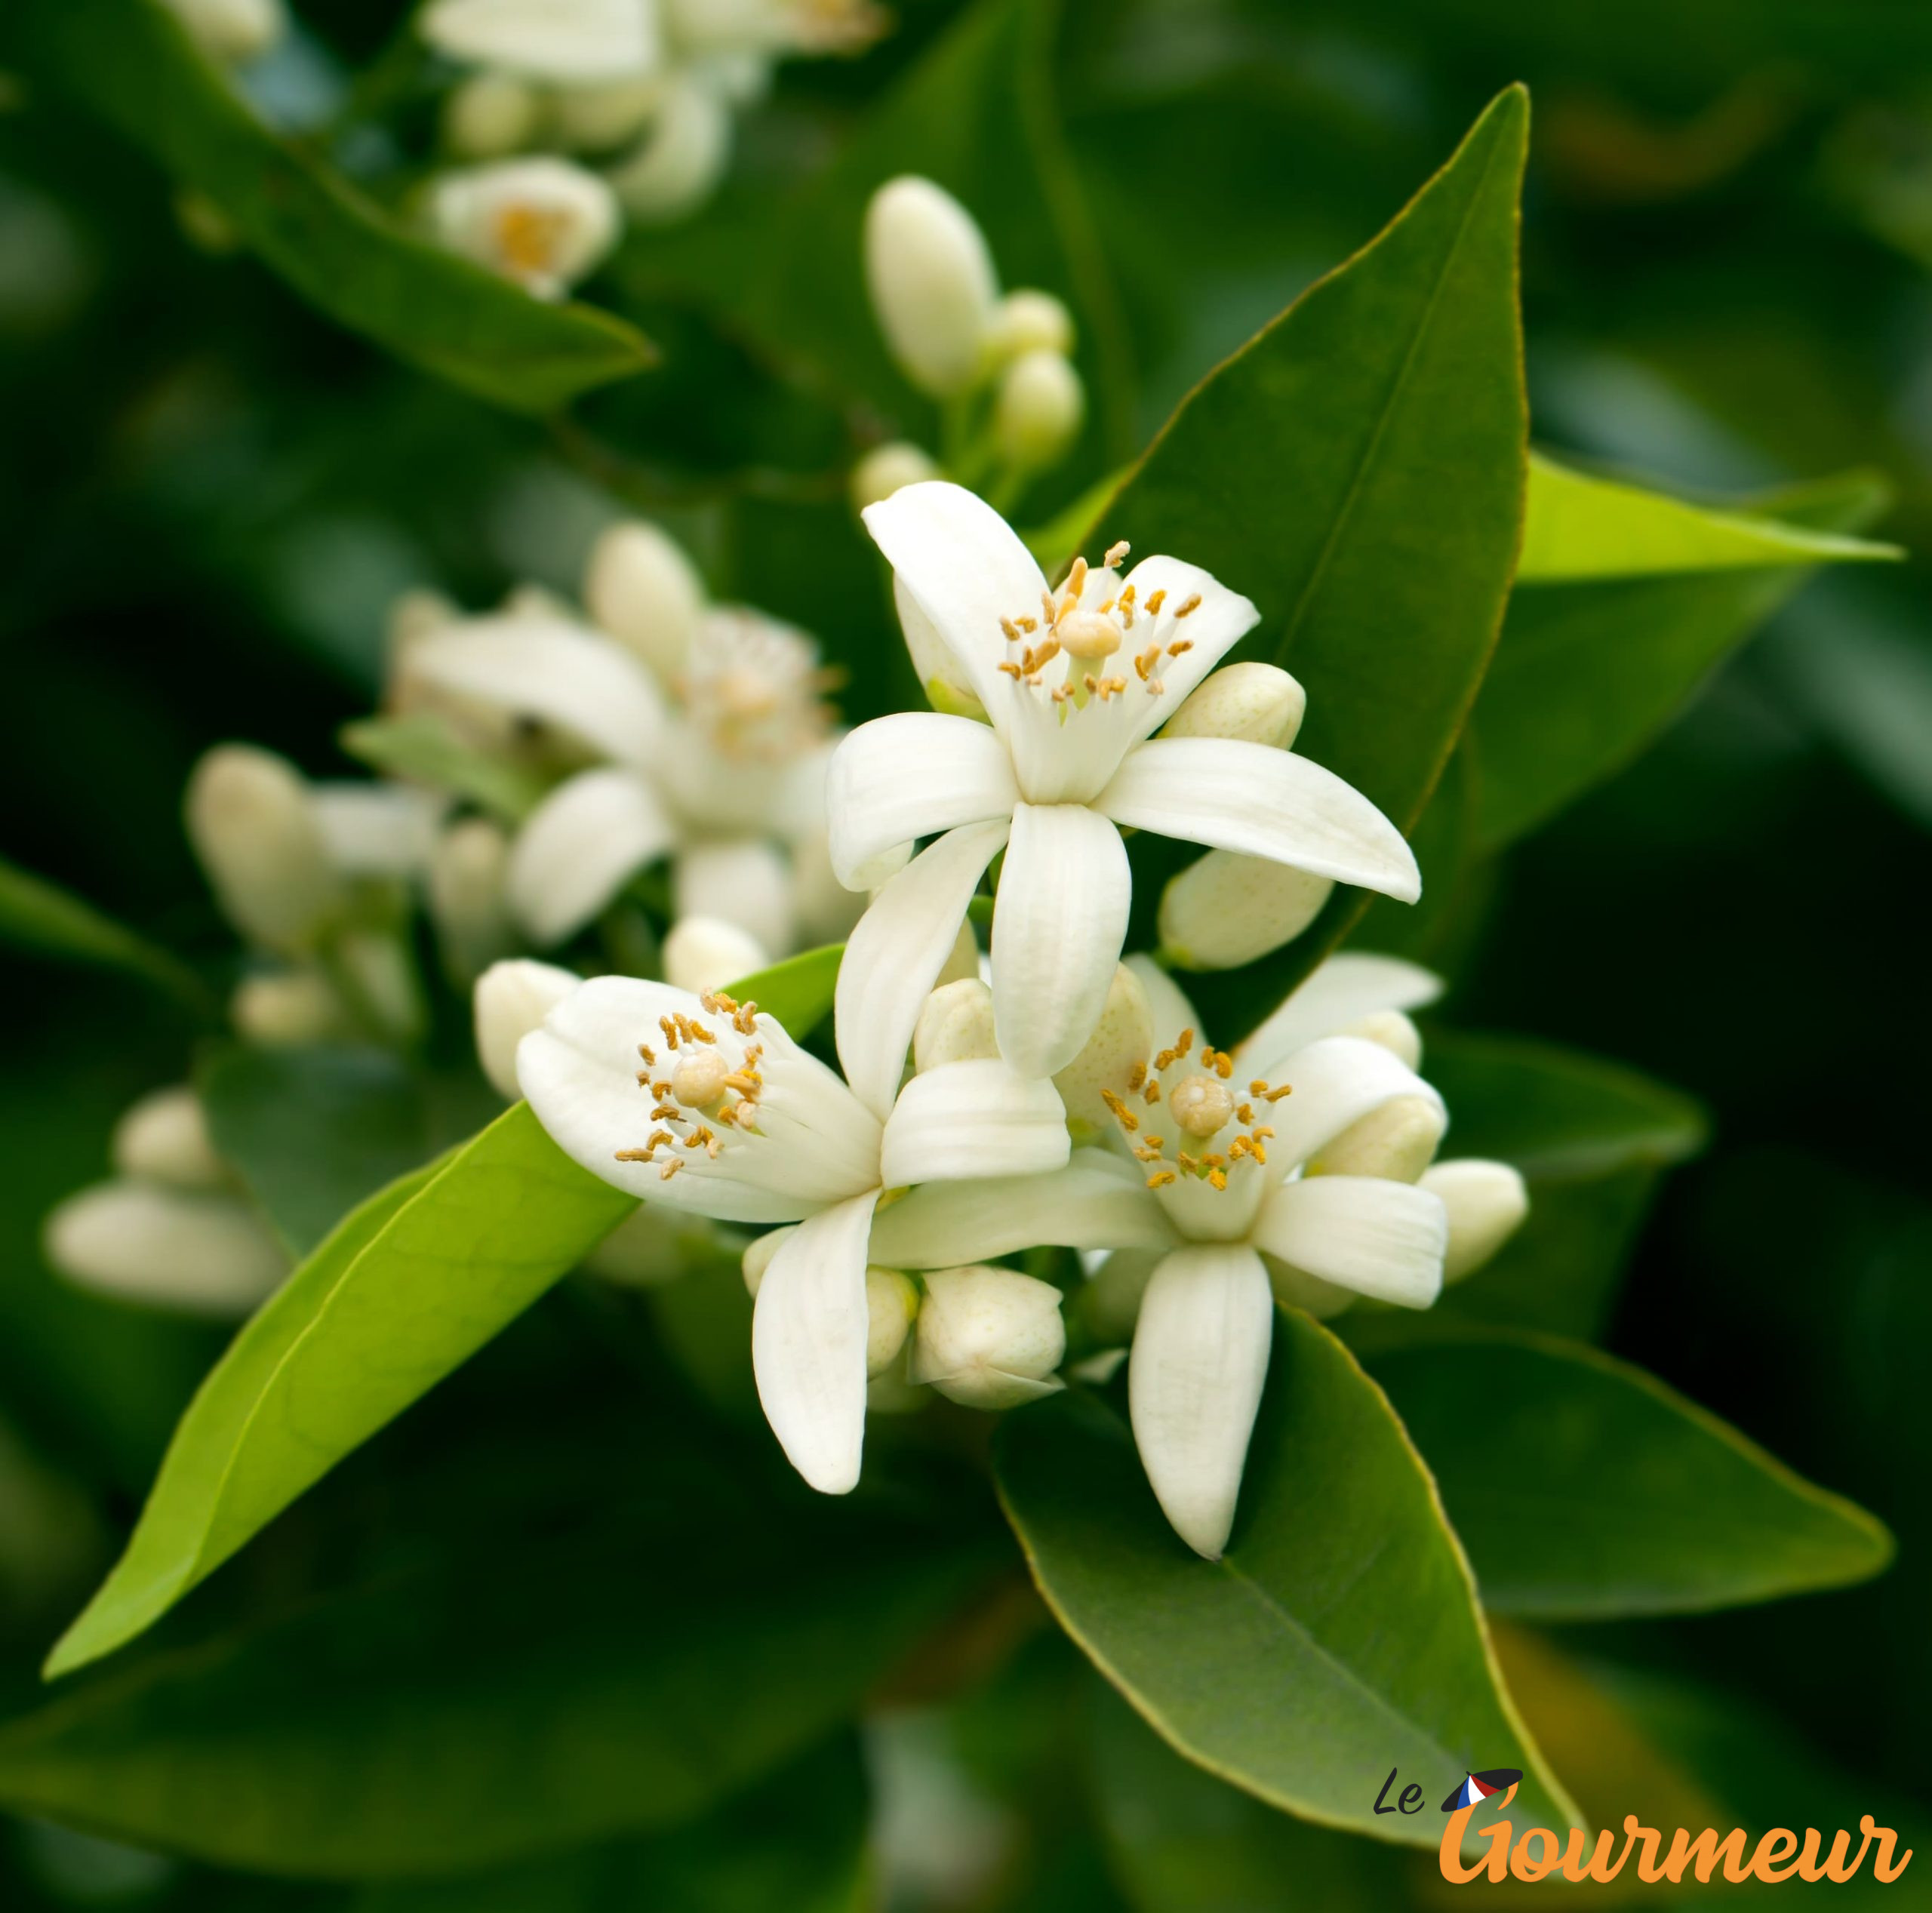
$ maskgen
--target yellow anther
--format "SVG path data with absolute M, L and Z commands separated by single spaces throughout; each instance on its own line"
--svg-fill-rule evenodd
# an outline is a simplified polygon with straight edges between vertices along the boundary
M 1210 1170 L 1208 1174 L 1208 1179 L 1211 1186 L 1217 1190 L 1225 1190 L 1227 1186 L 1227 1176 L 1223 1169 L 1216 1168 Z
M 1171 658 L 1179 657 L 1192 649 L 1192 641 L 1183 639 L 1171 643 L 1167 648 L 1167 655 Z
M 1124 1130 L 1131 1133 L 1139 1128 L 1139 1118 L 1120 1096 L 1111 1090 L 1103 1089 L 1100 1093 L 1104 1103 Z
M 1014 621 L 1021 632 L 1029 635 L 1038 628 L 1038 621 L 1030 616 L 1022 616 Z
M 1200 593 L 1191 595 L 1174 612 L 1174 616 L 1177 620 L 1187 617 L 1199 607 L 1202 601 Z
M 1236 1120 L 1245 1125 L 1254 1121 L 1254 1113 L 1251 1103 L 1244 1101 L 1237 1109 L 1235 1113 Z
M 1150 616 L 1158 614 L 1164 604 L 1166 594 L 1164 588 L 1155 591 L 1150 595 L 1146 601 L 1145 609 Z
M 733 1026 L 737 1033 L 746 1037 L 755 1034 L 758 1006 L 755 1001 L 747 1001 L 735 1009 L 733 1016 Z
M 1158 1102 L 1160 1096 L 1160 1087 L 1158 1081 L 1151 1080 L 1146 1083 L 1143 1093 L 1143 1098 L 1146 1103 L 1151 1105 Z
M 1132 1066 L 1127 1078 L 1129 1091 L 1137 1091 L 1141 1088 L 1146 1078 L 1146 1067 L 1144 1063 L 1137 1061 Z
M 677 1026 L 670 1016 L 667 1015 L 660 1018 L 660 1025 L 669 1047 L 675 1050 L 679 1047 L 679 1037 Z
M 1041 596 L 1041 607 L 1045 623 L 1050 629 L 1058 623 L 1059 612 L 1051 593 L 1043 590 Z
M 1020 641 L 1020 633 L 1012 620 L 1002 616 L 999 621 L 1002 632 L 1008 643 L 1017 643 Z
M 666 1161 L 660 1170 L 660 1180 L 668 1183 L 684 1165 L 684 1158 L 678 1157 L 673 1157 Z
M 639 1056 L 648 1066 L 654 1066 L 656 1060 L 654 1051 L 647 1043 L 640 1042 L 637 1047 Z
M 1009 660 L 1001 660 L 996 667 L 998 670 L 1011 676 L 1017 681 L 1024 675 L 1022 666 Z
M 1120 540 L 1109 547 L 1104 555 L 1103 564 L 1107 569 L 1112 569 L 1129 554 L 1131 548 L 1128 541 Z
M 1155 1189 L 1174 1183 L 1178 1179 L 1176 1172 L 1171 1169 L 1159 1170 L 1147 1178 L 1146 1186 L 1151 1189 Z

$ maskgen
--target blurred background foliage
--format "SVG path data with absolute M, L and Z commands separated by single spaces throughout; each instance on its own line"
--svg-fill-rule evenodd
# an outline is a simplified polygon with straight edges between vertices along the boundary
M 14 690 L 0 780 L 6 852 L 194 959 L 222 946 L 178 818 L 188 768 L 217 739 L 257 738 L 318 775 L 343 773 L 335 730 L 369 706 L 388 601 L 418 583 L 479 604 L 527 577 L 568 588 L 593 531 L 621 509 L 653 510 L 690 540 L 718 589 L 799 620 L 848 669 L 854 719 L 908 702 L 912 687 L 842 482 L 854 450 L 920 417 L 864 317 L 848 154 L 869 140 L 948 152 L 1009 278 L 1073 296 L 1094 403 L 1086 474 L 1122 463 L 1200 375 L 1391 217 L 1500 86 L 1526 80 L 1536 101 L 1522 283 L 1537 441 L 1690 492 L 1729 496 L 1868 465 L 1896 489 L 1879 534 L 1932 549 L 1932 15 L 1873 0 L 1534 6 L 1519 0 L 1091 0 L 1021 15 L 1018 93 L 894 104 L 958 10 L 906 0 L 895 34 L 862 60 L 788 66 L 718 206 L 685 232 L 635 235 L 586 294 L 639 323 L 664 361 L 550 424 L 494 409 L 335 328 L 255 264 L 190 245 L 152 162 L 17 72 L 0 89 L 0 620 Z M 1708 1114 L 1709 1148 L 1594 1231 L 1638 1230 L 1601 1338 L 1891 1524 L 1899 1561 L 1871 1585 L 1734 1614 L 1524 1636 L 1508 1661 L 1527 1713 L 1583 1798 L 1696 1827 L 1742 1814 L 1929 1830 L 1918 1725 L 1932 1698 L 1931 1236 L 1921 1083 L 1932 1071 L 1921 898 L 1932 854 L 1932 583 L 1918 559 L 1817 580 L 1721 670 L 1656 749 L 1479 872 L 1427 952 L 1452 975 L 1456 1023 L 1584 1046 L 1685 1090 Z M 1276 1816 L 1180 1763 L 1148 1736 L 1016 1594 L 1001 1639 L 956 1644 L 957 1672 L 996 1671 L 968 1699 L 887 1688 L 868 1751 L 879 1787 L 869 1879 L 854 1860 L 863 1805 L 849 1746 L 666 1843 L 586 1850 L 561 1871 L 454 1889 L 297 1885 L 158 1861 L 25 1819 L 0 1832 L 0 1896 L 10 1907 L 835 1906 L 886 1880 L 896 1904 L 1143 1909 L 1386 1905 L 1410 1891 L 1411 1860 Z M 98 1173 L 112 1115 L 178 1071 L 193 1017 L 134 982 L 8 955 L 0 1208 L 0 1694 L 24 1705 L 49 1638 L 97 1576 L 220 1335 L 128 1312 L 57 1284 L 38 1261 L 38 1221 L 52 1199 Z M 330 1482 L 188 1610 L 197 1627 L 379 1545 L 392 1496 L 424 1495 L 486 1401 L 502 1444 L 636 1452 L 543 1413 L 546 1390 L 630 1402 L 654 1349 L 641 1306 L 561 1294 Z M 266 82 L 301 126 L 397 29 L 383 0 L 303 0 L 301 35 Z M 834 246 L 804 306 L 774 313 L 749 266 L 775 243 Z M 817 173 L 824 227 L 773 238 L 773 195 Z M 697 1856 L 743 1850 L 743 1880 L 694 1872 Z M 1070 502 L 1042 485 L 1033 518 Z

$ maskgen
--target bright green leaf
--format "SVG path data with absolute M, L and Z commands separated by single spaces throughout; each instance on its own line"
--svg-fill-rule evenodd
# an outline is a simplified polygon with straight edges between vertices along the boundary
M 1297 1312 L 1278 1313 L 1269 1389 L 1251 1450 L 1232 1542 L 1222 1561 L 1203 1561 L 1175 1536 L 1158 1509 L 1123 1419 L 1096 1397 L 1076 1391 L 1008 1416 L 995 1450 L 1001 1496 L 1049 1605 L 1072 1638 L 1156 1730 L 1192 1760 L 1269 1802 L 1314 1819 L 1430 1844 L 1440 1826 L 1392 1826 L 1371 1807 L 1390 1765 L 1405 1768 L 1440 1801 L 1473 1761 L 1524 1768 L 1518 1808 L 1531 1818 L 1561 1825 L 1571 1810 L 1527 1737 L 1500 1682 L 1463 1558 L 1444 1522 L 1429 1477 L 1380 1392 L 1328 1332 Z
M 266 128 L 159 0 L 24 0 L 17 29 L 29 72 L 96 115 L 221 209 L 263 260 L 300 295 L 338 322 L 473 392 L 520 411 L 549 412 L 590 389 L 642 370 L 655 356 L 648 341 L 629 324 L 595 308 L 546 304 L 471 263 L 406 234 L 341 178 Z
M 1451 1522 L 1469 1555 L 1487 1608 L 1543 1621 L 1606 1619 L 1733 1607 L 1867 1579 L 1887 1566 L 1893 1548 L 1882 1524 L 1848 1501 L 1804 1481 L 1732 1429 L 1642 1371 L 1586 1348 L 1542 1336 L 1490 1331 L 1386 1351 L 1368 1361 L 1436 1479 Z
M 1296 749 L 1350 782 L 1405 828 L 1413 827 L 1455 744 L 1494 644 L 1519 541 L 1527 426 L 1516 292 L 1518 199 L 1528 129 L 1528 98 L 1517 88 L 1492 104 L 1446 167 L 1372 245 L 1313 288 L 1193 391 L 1094 523 L 1090 546 L 1124 537 L 1140 555 L 1168 551 L 1203 566 L 1257 603 L 1263 622 L 1244 649 L 1286 665 L 1308 690 L 1308 718 Z M 1251 1021 L 1309 971 L 1359 914 L 1366 897 L 1346 892 L 1302 939 L 1231 979 Z
M 217 1149 L 237 1170 L 279 1234 L 298 1256 L 311 1252 L 347 1212 L 374 1193 L 469 1137 L 501 1112 L 501 1102 L 474 1072 L 436 1075 L 384 1050 L 341 1047 L 315 1050 L 253 1049 L 237 1046 L 217 1051 L 198 1073 L 197 1087 Z
M 518 825 L 534 810 L 549 788 L 549 780 L 524 767 L 504 761 L 466 745 L 441 721 L 429 715 L 358 720 L 342 727 L 338 740 L 346 752 L 386 775 L 420 780 L 469 800 L 509 826 Z
M 1491 853 L 1527 833 L 1629 761 L 1682 707 L 1713 668 L 1804 583 L 1809 571 L 1789 557 L 1748 567 L 1529 584 L 1512 596 L 1502 637 L 1466 734 L 1477 805 L 1476 848 Z M 1883 509 L 1887 494 L 1880 481 L 1856 472 L 1755 502 L 1755 509 L 1788 529 L 1791 535 L 1849 531 L 1868 523 Z
M 0 860 L 0 940 L 51 958 L 126 971 L 164 989 L 194 1009 L 208 1007 L 208 994 L 193 973 L 175 958 L 66 891 L 3 860 Z
M 340 1460 L 471 1355 L 565 1274 L 635 1206 L 633 1200 L 571 1163 L 520 1103 L 441 1166 L 406 1179 L 354 1211 L 242 1330 L 183 1416 L 128 1552 L 48 1659 L 50 1677 L 96 1659 L 137 1635 Z
M 761 1012 L 774 1016 L 793 1038 L 802 1040 L 831 1013 L 844 945 L 838 943 L 804 952 L 731 985 L 728 992 L 741 1003 L 755 1002 Z
M 1530 459 L 1523 546 L 1515 577 L 1518 585 L 1681 573 L 1813 565 L 1825 562 L 1896 559 L 1904 555 L 1900 548 L 1740 511 L 1713 509 L 1632 484 L 1575 472 L 1537 454 Z

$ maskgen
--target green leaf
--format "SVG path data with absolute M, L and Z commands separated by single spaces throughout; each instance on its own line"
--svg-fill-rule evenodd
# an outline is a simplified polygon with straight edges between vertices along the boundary
M 863 1913 L 867 1797 L 860 1748 L 853 1739 L 841 1739 L 812 1751 L 765 1782 L 685 1825 L 650 1837 L 609 1844 L 483 1876 L 377 1884 L 355 1894 L 346 1913 L 612 1913 L 617 1908 L 647 1908 L 654 1913 Z
M 1355 785 L 1405 829 L 1413 827 L 1453 749 L 1495 643 L 1520 537 L 1527 426 L 1517 305 L 1518 198 L 1528 130 L 1527 95 L 1513 88 L 1491 105 L 1447 166 L 1374 244 L 1310 290 L 1184 401 L 1095 524 L 1090 545 L 1125 537 L 1140 554 L 1168 551 L 1202 566 L 1257 602 L 1263 622 L 1245 649 L 1287 665 L 1307 689 L 1308 719 L 1296 749 Z M 1359 915 L 1366 896 L 1349 891 L 1296 943 L 1230 978 L 1251 1021 L 1309 971 Z
M 832 1011 L 838 973 L 844 946 L 841 944 L 821 946 L 790 958 L 731 986 L 728 993 L 741 1003 L 755 1002 L 761 1011 L 774 1016 L 792 1038 L 800 1040 L 811 1033 Z
M 140 1633 L 335 1464 L 471 1355 L 565 1274 L 635 1206 L 633 1200 L 571 1163 L 520 1103 L 443 1164 L 405 1179 L 352 1213 L 244 1328 L 183 1416 L 127 1552 L 48 1659 L 50 1678 L 100 1658 Z
M 56 959 L 122 970 L 159 987 L 195 1010 L 205 1013 L 211 1007 L 208 992 L 191 970 L 170 954 L 61 888 L 3 860 L 0 860 L 0 939 L 25 949 Z
M 648 341 L 629 324 L 592 307 L 543 303 L 475 265 L 406 234 L 337 175 L 264 126 L 160 0 L 25 0 L 16 29 L 30 74 L 85 108 L 220 208 L 269 268 L 318 309 L 409 361 L 498 404 L 526 412 L 550 412 L 589 389 L 638 372 L 655 357 Z
M 1544 1336 L 1491 1331 L 1386 1351 L 1368 1361 L 1433 1474 L 1488 1610 L 1539 1620 L 1574 1620 L 1700 1611 L 1744 1604 L 1868 1579 L 1888 1564 L 1893 1545 L 1882 1524 L 1852 1503 L 1801 1478 L 1729 1426 L 1642 1371 L 1586 1348 Z
M 1464 1561 L 1420 1461 L 1382 1395 L 1327 1330 L 1292 1310 L 1278 1314 L 1270 1382 L 1250 1453 L 1232 1543 L 1220 1562 L 1200 1560 L 1172 1533 L 1147 1486 L 1126 1424 L 1098 1398 L 1077 1390 L 1005 1418 L 995 1441 L 1001 1496 L 1048 1603 L 1068 1632 L 1155 1729 L 1186 1756 L 1264 1800 L 1309 1818 L 1416 1844 L 1433 1844 L 1440 1825 L 1392 1827 L 1371 1806 L 1390 1765 L 1407 1768 L 1440 1801 L 1473 1761 L 1525 1769 L 1515 1810 L 1549 1824 L 1574 1817 L 1503 1690 Z
M 468 800 L 507 825 L 518 825 L 534 810 L 549 788 L 551 781 L 523 767 L 503 761 L 463 743 L 442 721 L 429 715 L 363 719 L 344 725 L 337 737 L 344 752 L 389 776 L 420 781 Z
M 1810 574 L 1806 561 L 1789 555 L 1734 568 L 1638 575 L 1632 565 L 1657 571 L 1657 527 L 1636 525 L 1628 512 L 1607 521 L 1595 578 L 1527 584 L 1512 596 L 1500 642 L 1466 733 L 1477 801 L 1476 848 L 1491 853 L 1524 835 L 1629 761 L 1671 720 L 1715 666 L 1797 590 Z M 1856 472 L 1757 501 L 1757 511 L 1779 521 L 1789 540 L 1857 529 L 1881 512 L 1888 495 L 1880 481 Z M 1889 555 L 1889 549 L 1859 546 L 1857 555 Z M 1609 547 L 1612 532 L 1623 537 L 1622 556 Z
M 1902 549 L 1738 510 L 1712 509 L 1641 487 L 1571 469 L 1535 453 L 1530 458 L 1523 545 L 1515 577 L 1518 585 L 1619 577 L 1898 559 Z M 1828 484 L 1876 485 L 1882 494 L 1882 482 L 1857 475 Z
M 623 1499 L 586 1521 L 488 1532 L 469 1550 L 406 1549 L 354 1582 L 281 1603 L 212 1637 L 142 1650 L 0 1729 L 0 1798 L 14 1810 L 78 1821 L 116 1837 L 232 1865 L 334 1878 L 465 1872 L 688 1820 L 820 1740 L 852 1718 L 866 1692 L 987 1573 L 983 1532 L 964 1547 L 924 1525 L 883 1519 L 862 1505 L 732 1493 L 660 1449 L 659 1484 L 648 1499 Z

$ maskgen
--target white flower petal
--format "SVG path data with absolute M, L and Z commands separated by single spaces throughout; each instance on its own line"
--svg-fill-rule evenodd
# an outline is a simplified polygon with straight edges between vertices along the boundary
M 245 1316 L 274 1290 L 288 1273 L 288 1258 L 254 1211 L 236 1197 L 217 1191 L 192 1191 L 118 1179 L 83 1189 L 56 1207 L 45 1223 L 45 1248 L 49 1263 L 77 1284 L 143 1304 L 218 1318 Z
M 1284 1060 L 1266 1079 L 1277 1088 L 1286 1084 L 1291 1093 L 1271 1104 L 1267 1120 L 1275 1135 L 1269 1145 L 1270 1159 L 1287 1171 L 1306 1161 L 1328 1143 L 1362 1118 L 1397 1097 L 1417 1096 L 1442 1109 L 1440 1094 L 1383 1046 L 1361 1037 L 1337 1036 L 1320 1039 Z
M 1177 737 L 1151 740 L 1131 752 L 1094 804 L 1119 824 L 1263 857 L 1413 903 L 1420 893 L 1420 877 L 1413 853 L 1397 828 L 1352 786 L 1306 758 L 1263 745 L 1233 740 Z
M 673 847 L 678 832 L 651 787 L 628 769 L 608 767 L 582 772 L 555 789 L 528 817 L 514 841 L 506 871 L 506 895 L 513 918 L 540 948 L 563 942 L 601 913 L 631 876 Z
M 863 512 L 866 529 L 892 566 L 898 579 L 950 649 L 995 726 L 1004 730 L 1019 703 L 1014 682 L 997 668 L 1009 652 L 999 621 L 1037 614 L 1046 580 L 1023 542 L 995 510 L 961 486 L 937 481 L 906 486 Z
M 672 872 L 674 915 L 709 918 L 736 925 L 766 952 L 768 959 L 792 951 L 796 943 L 792 866 L 781 850 L 764 837 L 754 837 L 692 844 L 678 854 Z
M 1103 1011 L 1127 930 L 1132 881 L 1125 847 L 1109 820 L 1084 806 L 1019 804 L 1014 813 L 1012 834 L 1000 878 L 992 932 L 993 983 L 998 1035 L 1002 1054 L 1022 1074 L 1048 1077 L 1072 1063 L 1091 1035 Z
M 1377 1177 L 1321 1175 L 1288 1183 L 1272 1192 L 1256 1223 L 1253 1238 L 1258 1247 L 1293 1266 L 1333 1284 L 1390 1303 L 1417 1308 L 1429 1306 L 1440 1292 L 1449 1229 L 1442 1201 L 1426 1189 Z
M 1123 700 L 1131 715 L 1131 739 L 1144 739 L 1170 718 L 1237 641 L 1259 622 L 1260 613 L 1251 601 L 1221 583 L 1203 568 L 1165 555 L 1155 555 L 1134 567 L 1122 583 L 1134 586 L 1138 601 L 1143 606 L 1156 592 L 1164 592 L 1164 614 L 1151 621 L 1140 620 L 1128 636 L 1130 647 L 1158 638 L 1164 647 L 1179 641 L 1189 647 L 1180 656 L 1165 656 L 1156 669 L 1164 690 L 1156 697 L 1137 691 Z M 1174 618 L 1171 613 L 1192 598 L 1199 601 L 1184 617 Z
M 645 665 L 616 643 L 564 621 L 525 614 L 465 620 L 435 631 L 411 647 L 404 666 L 404 701 L 447 700 L 458 709 L 477 708 L 514 722 L 534 719 L 592 754 L 641 770 L 649 770 L 666 727 L 660 698 Z
M 1274 1306 L 1260 1256 L 1246 1246 L 1203 1246 L 1177 1250 L 1157 1267 L 1142 1303 L 1129 1367 L 1129 1410 L 1136 1442 L 1155 1496 L 1181 1539 L 1207 1559 L 1219 1559 L 1231 1530 L 1248 1444 L 1267 1373 Z
M 1159 1204 L 1133 1165 L 1100 1150 L 1076 1151 L 1066 1167 L 1041 1174 L 927 1185 L 881 1210 L 873 1225 L 872 1259 L 884 1266 L 912 1269 L 946 1267 L 980 1262 L 1043 1244 L 1084 1249 L 1171 1247 L 1177 1240 Z
M 436 0 L 423 14 L 419 29 L 429 44 L 452 58 L 550 82 L 581 84 L 610 81 L 645 72 L 657 63 L 660 51 L 657 11 L 651 0 Z
M 1424 1171 L 1417 1186 L 1443 1202 L 1447 1220 L 1448 1237 L 1441 1279 L 1445 1285 L 1457 1282 L 1482 1267 L 1497 1253 L 1527 1216 L 1530 1204 L 1527 1188 L 1520 1172 L 1510 1164 L 1476 1158 L 1464 1158 L 1435 1164 Z
M 788 1458 L 810 1485 L 823 1493 L 848 1493 L 859 1480 L 864 1433 L 869 1324 L 866 1276 L 868 1236 L 878 1192 L 861 1194 L 807 1219 L 783 1242 L 765 1270 L 758 1291 L 752 1328 L 753 1368 L 764 1413 Z
M 837 1048 L 847 1079 L 860 1100 L 881 1119 L 893 1106 L 917 1020 L 928 995 L 952 952 L 971 897 L 986 868 L 1008 836 L 1004 819 L 962 827 L 940 838 L 880 890 L 848 940 L 837 979 L 835 1005 Z
M 877 1186 L 880 1127 L 835 1074 L 796 1045 L 771 1017 L 760 1015 L 749 1038 L 693 996 L 665 984 L 608 976 L 592 980 L 567 996 L 518 1049 L 518 1082 L 544 1128 L 574 1161 L 625 1192 L 730 1222 L 788 1222 Z M 710 1119 L 719 1150 L 669 1146 L 651 1161 L 618 1161 L 617 1152 L 643 1147 L 658 1127 L 654 1092 L 637 1080 L 641 1068 L 656 1081 L 674 1080 L 678 1064 L 697 1049 L 670 1050 L 660 1018 L 690 1016 L 712 1032 L 712 1050 L 734 1072 L 743 1069 L 749 1044 L 759 1045 L 756 1130 Z M 668 1181 L 662 1166 L 675 1158 L 681 1167 Z M 640 1059 L 639 1043 L 651 1047 L 652 1058 Z M 682 1125 L 687 1136 L 699 1125 L 695 1119 Z
M 888 1189 L 933 1182 L 1027 1175 L 1062 1167 L 1069 1160 L 1069 1146 L 1064 1107 L 1051 1081 L 1022 1077 L 1003 1060 L 977 1060 L 942 1064 L 910 1079 L 901 1091 L 884 1125 L 881 1149 L 881 1182 Z
M 848 887 L 863 888 L 880 880 L 879 863 L 912 840 L 964 825 L 1010 817 L 1018 798 L 1010 758 L 999 738 L 989 727 L 967 718 L 928 712 L 897 714 L 862 724 L 841 741 L 832 757 L 826 800 L 834 867 Z
M 1399 958 L 1367 953 L 1345 952 L 1329 958 L 1247 1038 L 1234 1053 L 1239 1066 L 1263 1077 L 1281 1060 L 1321 1038 L 1337 1033 L 1380 1011 L 1405 1011 L 1426 1005 L 1441 995 L 1444 985 L 1432 972 Z
M 427 872 L 435 852 L 441 820 L 449 807 L 449 799 L 438 793 L 402 784 L 343 780 L 315 784 L 310 789 L 310 802 L 334 866 L 349 876 L 409 878 Z
M 1204 1027 L 1189 998 L 1167 970 L 1146 954 L 1135 954 L 1124 960 L 1141 983 L 1152 1011 L 1156 1049 L 1174 1044 L 1182 1031 L 1193 1029 L 1198 1037 L 1205 1035 Z

